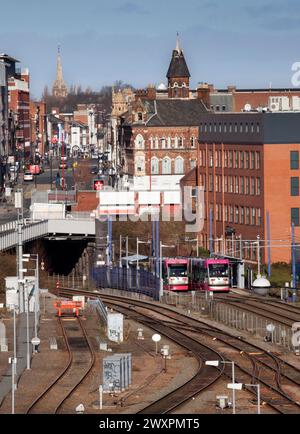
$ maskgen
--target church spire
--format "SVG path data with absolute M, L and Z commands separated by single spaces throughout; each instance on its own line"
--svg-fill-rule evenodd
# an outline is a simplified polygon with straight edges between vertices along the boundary
M 175 50 L 179 53 L 181 52 L 179 41 L 179 33 L 177 32 L 176 42 L 176 46 Z
M 189 98 L 189 81 L 190 75 L 184 56 L 183 51 L 180 46 L 179 39 L 179 35 L 177 31 L 176 47 L 173 51 L 171 61 L 167 72 L 168 84 L 168 98 Z
M 57 71 L 56 80 L 60 82 L 63 81 L 62 72 L 62 68 L 60 52 L 60 45 L 58 45 L 57 62 Z
M 68 93 L 68 90 L 66 85 L 63 79 L 62 70 L 62 65 L 60 51 L 60 45 L 58 45 L 57 58 L 57 64 L 56 79 L 53 86 L 52 90 L 52 94 L 55 96 L 60 97 L 66 97 Z

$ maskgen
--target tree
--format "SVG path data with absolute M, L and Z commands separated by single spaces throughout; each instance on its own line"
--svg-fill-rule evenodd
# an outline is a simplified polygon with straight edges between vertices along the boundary
M 58 107 L 61 112 L 71 112 L 76 110 L 78 104 L 93 104 L 97 106 L 97 110 L 102 111 L 106 111 L 106 113 L 110 113 L 112 104 L 112 86 L 102 86 L 100 90 L 95 91 L 89 85 L 84 91 L 80 85 L 71 84 L 68 95 L 64 98 L 59 98 L 54 96 L 50 94 L 47 86 L 45 86 L 43 94 L 43 100 L 46 104 L 46 109 L 49 114 L 52 107 Z M 125 84 L 119 79 L 115 84 L 123 88 L 128 87 L 133 88 L 130 84 Z
M 42 100 L 44 100 L 49 97 L 50 93 L 49 95 L 49 90 L 47 84 L 44 88 L 42 95 Z

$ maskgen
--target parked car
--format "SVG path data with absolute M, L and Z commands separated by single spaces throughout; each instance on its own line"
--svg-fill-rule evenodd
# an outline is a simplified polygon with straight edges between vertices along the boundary
M 99 169 L 98 168 L 97 166 L 93 166 L 90 171 L 91 174 L 97 174 Z
M 33 181 L 33 174 L 29 171 L 25 171 L 24 176 L 24 181 Z

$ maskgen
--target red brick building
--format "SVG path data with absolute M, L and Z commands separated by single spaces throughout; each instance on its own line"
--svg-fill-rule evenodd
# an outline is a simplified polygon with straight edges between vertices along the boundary
M 199 122 L 202 114 L 208 111 L 202 99 L 203 94 L 199 93 L 199 98 L 190 98 L 189 83 L 190 74 L 185 61 L 184 55 L 177 42 L 176 48 L 173 52 L 167 74 L 168 82 L 168 95 L 164 98 L 158 97 L 155 87 L 150 87 L 146 90 L 136 91 L 134 101 L 130 103 L 128 110 L 122 118 L 119 135 L 120 139 L 120 145 L 124 153 L 124 171 L 131 177 L 148 178 L 149 182 L 145 186 L 151 189 L 154 185 L 153 180 L 159 176 L 164 176 L 165 180 L 169 178 L 169 183 L 179 184 L 179 179 L 196 165 L 197 153 L 196 148 Z M 160 185 L 165 182 L 160 178 Z
M 17 120 L 16 135 L 16 149 L 22 153 L 24 153 L 25 157 L 30 154 L 30 112 L 29 73 L 27 69 L 23 70 L 21 74 L 17 74 L 13 77 L 10 77 L 8 82 L 9 98 L 9 108 L 16 116 Z
M 10 132 L 12 139 L 15 143 L 11 146 L 13 154 L 16 150 L 20 155 L 29 154 L 30 152 L 30 110 L 29 106 L 30 102 L 29 79 L 29 73 L 28 69 L 24 69 L 20 70 L 16 68 L 16 64 L 20 62 L 16 59 L 11 57 L 6 54 L 0 54 L 0 61 L 4 62 L 6 66 L 7 81 L 8 89 L 8 108 L 14 121 L 12 124 L 16 131 Z
M 46 113 L 46 104 L 41 101 L 30 101 L 30 129 L 31 133 L 30 140 L 33 144 L 36 150 L 38 150 L 41 155 L 44 155 L 45 151 L 46 135 L 45 127 L 46 123 L 45 117 Z
M 205 189 L 205 226 L 200 236 L 203 247 L 209 248 L 210 230 L 214 240 L 213 251 L 256 261 L 257 256 L 257 236 L 260 235 L 262 259 L 267 262 L 268 258 L 268 239 L 270 242 L 271 262 L 291 262 L 291 226 L 294 222 L 296 239 L 300 237 L 299 196 L 299 186 L 300 168 L 299 164 L 300 136 L 299 129 L 300 113 L 234 113 L 204 114 L 201 118 L 199 132 L 199 151 L 198 174 L 195 168 L 181 180 L 181 185 L 202 185 Z M 270 222 L 268 235 L 267 212 Z

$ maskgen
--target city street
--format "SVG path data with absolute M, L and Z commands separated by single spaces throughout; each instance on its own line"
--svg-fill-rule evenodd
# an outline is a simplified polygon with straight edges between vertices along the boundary
M 134 432 L 140 428 L 202 431 L 200 414 L 300 414 L 300 88 L 299 33 L 300 2 L 219 0 L 147 2 L 132 0 L 74 2 L 40 2 L 32 1 L 1 4 L 0 79 L 0 414 L 95 414 L 95 431 L 104 428 Z M 92 433 L 87 417 L 72 419 L 75 429 Z M 29 420 L 28 429 L 47 427 Z M 136 425 L 132 414 L 144 414 Z M 55 420 L 57 431 L 62 421 Z

